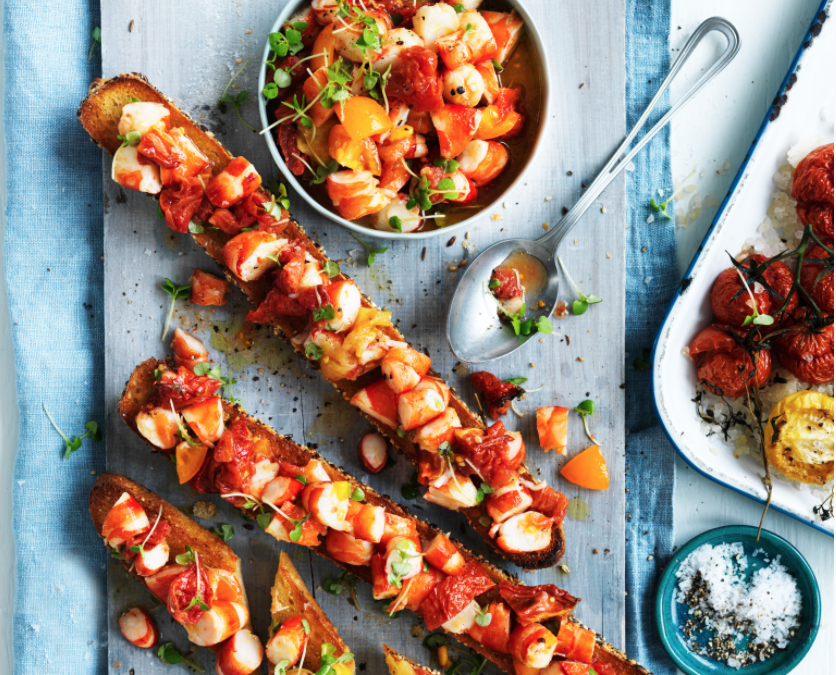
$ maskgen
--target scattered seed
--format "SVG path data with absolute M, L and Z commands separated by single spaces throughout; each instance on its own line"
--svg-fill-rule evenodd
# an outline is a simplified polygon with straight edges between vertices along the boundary
M 466 232 L 465 235 L 465 239 L 469 239 L 470 237 L 470 232 Z
M 460 266 L 465 266 L 467 264 L 467 260 L 466 259 L 462 259 L 460 262 Z
M 580 89 L 584 88 L 585 84 L 586 83 L 582 83 L 579 85 L 579 89 Z
M 545 303 L 543 300 L 539 300 L 537 304 L 537 308 L 539 309 L 543 309 L 545 307 Z
M 492 220 L 494 221 L 498 221 L 502 219 L 502 217 L 501 213 L 496 213 L 492 215 Z
M 452 272 L 456 271 L 459 268 L 455 265 L 450 265 L 449 267 L 448 265 L 448 270 Z
M 542 226 L 545 231 L 547 231 L 549 230 L 549 226 L 548 223 L 544 222 L 543 221 Z
M 579 355 L 576 360 L 580 362 L 584 362 L 585 361 L 584 357 L 580 357 Z
M 606 253 L 606 257 L 608 258 L 612 258 L 612 255 L 610 253 Z
M 570 344 L 570 338 L 568 334 L 565 335 L 567 346 L 571 345 Z
M 421 254 L 421 259 L 423 262 L 426 258 L 427 253 L 427 249 L 428 248 L 424 247 Z
M 647 247 L 646 246 L 642 248 L 642 252 L 646 252 L 647 251 Z
M 250 29 L 246 30 L 245 29 L 245 34 L 251 34 L 252 32 L 252 30 L 248 30 Z
M 595 555 L 599 554 L 599 549 L 595 548 L 596 549 L 593 549 L 592 553 Z
M 132 32 L 135 24 L 135 20 L 131 20 L 129 24 L 129 29 L 128 27 L 129 32 Z
M 451 237 L 451 239 L 447 242 L 446 246 L 449 247 L 453 245 L 456 240 L 456 236 L 455 235 Z
M 544 200 L 546 202 L 550 202 L 552 199 L 552 197 L 550 196 L 546 196 Z
M 647 559 L 648 561 L 652 561 L 654 558 L 654 556 L 652 555 L 648 555 Z
M 601 206 L 601 213 L 603 214 L 607 213 L 606 207 Z
M 533 368 L 537 365 L 533 362 L 531 364 L 530 362 L 530 367 Z

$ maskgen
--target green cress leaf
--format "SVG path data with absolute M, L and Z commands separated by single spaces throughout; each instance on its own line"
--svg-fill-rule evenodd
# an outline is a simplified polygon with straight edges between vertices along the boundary
M 368 266 L 371 267 L 374 263 L 376 259 L 376 255 L 384 253 L 390 248 L 388 246 L 380 248 L 374 248 L 370 246 L 370 245 L 353 233 L 349 233 L 356 239 L 367 249 L 368 253 Z
M 431 634 L 424 638 L 422 645 L 430 651 L 436 651 L 439 647 L 448 645 L 448 640 L 444 634 Z
M 437 190 L 441 191 L 445 191 L 454 190 L 456 186 L 454 181 L 449 178 L 443 178 L 438 182 L 437 186 Z
M 279 92 L 279 85 L 283 88 L 289 86 L 291 78 L 284 70 L 277 70 L 274 74 L 274 82 L 267 83 L 263 89 L 262 94 L 266 99 L 271 100 L 277 97 Z M 286 78 L 287 83 L 283 84 Z M 280 76 L 280 72 L 285 75 Z
M 504 70 L 504 67 L 497 59 L 493 58 L 491 60 L 494 67 L 496 71 L 501 72 Z
M 505 382 L 513 384 L 518 386 L 523 384 L 528 381 L 528 378 L 524 377 L 514 377 L 516 378 L 511 378 L 504 380 Z
M 92 58 L 94 50 L 97 44 L 101 43 L 101 31 L 100 27 L 95 27 L 92 32 L 91 35 L 93 42 L 88 53 L 88 57 L 87 59 L 89 62 Z
M 490 625 L 492 618 L 491 613 L 487 611 L 488 607 L 483 608 L 475 617 L 475 621 L 479 626 L 484 627 Z
M 587 399 L 578 404 L 574 409 L 577 412 L 583 415 L 593 415 L 595 412 L 595 404 L 593 400 Z
M 762 325 L 766 326 L 773 325 L 774 319 L 771 315 L 760 314 L 754 318 L 753 323 L 756 325 Z
M 401 219 L 397 216 L 391 216 L 388 221 L 391 228 L 399 232 L 403 232 L 403 228 Z
M 545 316 L 540 316 L 537 320 L 537 330 L 541 333 L 547 335 L 552 334 L 553 330 L 553 326 L 549 318 Z
M 299 482 L 303 485 L 307 485 L 307 480 L 303 475 L 299 475 L 293 479 Z
M 328 304 L 327 306 L 321 307 L 316 308 L 313 312 L 313 320 L 315 321 L 324 320 L 329 321 L 334 319 L 336 315 L 335 309 L 332 304 Z
M 462 3 L 457 3 L 453 5 L 453 9 L 458 13 L 462 13 L 462 12 L 466 11 L 466 6 Z
M 338 264 L 330 260 L 325 263 L 324 271 L 329 278 L 333 278 L 341 273 L 340 268 Z
M 599 297 L 594 295 L 586 295 L 585 299 L 588 304 L 596 304 L 602 302 L 602 298 Z
M 183 662 L 184 658 L 174 645 L 172 642 L 162 644 L 158 650 L 158 655 L 161 661 L 169 665 L 175 665 Z
M 205 232 L 205 228 L 202 224 L 194 223 L 193 221 L 188 224 L 188 231 L 193 234 L 201 234 Z
M 297 21 L 299 22 L 294 22 L 292 25 L 293 28 L 298 31 L 303 32 L 309 27 L 308 23 L 304 21 Z
M 256 516 L 256 521 L 259 526 L 263 529 L 267 529 L 272 521 L 272 514 L 268 512 L 266 513 L 262 513 Z
M 305 357 L 311 360 L 318 361 L 322 358 L 324 353 L 323 349 L 317 345 L 311 342 L 305 349 Z
M 587 311 L 588 307 L 588 303 L 581 300 L 577 300 L 572 302 L 572 311 L 574 315 L 582 315 Z
M 498 288 L 501 284 L 501 282 L 497 279 L 491 279 L 488 285 L 490 289 Z
M 356 486 L 349 498 L 354 501 L 361 502 L 365 497 L 363 490 Z
M 185 552 L 176 556 L 175 560 L 179 565 L 188 566 L 195 563 L 195 558 L 193 550 L 191 546 L 187 544 Z
M 221 524 L 214 528 L 213 532 L 225 542 L 228 542 L 235 534 L 235 529 L 233 525 L 229 524 Z

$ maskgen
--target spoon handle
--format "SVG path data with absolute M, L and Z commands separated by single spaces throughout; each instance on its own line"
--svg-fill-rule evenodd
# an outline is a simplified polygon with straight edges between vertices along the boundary
M 575 205 L 548 234 L 541 238 L 542 243 L 555 242 L 555 249 L 602 192 L 655 135 L 707 84 L 728 65 L 738 52 L 740 45 L 740 37 L 735 27 L 728 20 L 718 17 L 713 17 L 702 23 L 690 38 L 657 92 L 631 131 Z M 636 144 L 633 148 L 629 149 L 631 143 L 644 125 L 670 85 L 703 38 L 712 31 L 718 31 L 727 38 L 727 47 L 717 60 L 666 113 L 653 126 Z

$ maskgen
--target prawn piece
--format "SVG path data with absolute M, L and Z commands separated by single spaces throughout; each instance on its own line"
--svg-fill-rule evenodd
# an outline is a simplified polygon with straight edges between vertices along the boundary
M 305 486 L 298 480 L 284 476 L 278 476 L 268 482 L 265 486 L 260 499 L 265 503 L 280 507 L 285 503 L 294 501 L 297 495 L 302 492 Z
M 398 398 L 398 414 L 401 427 L 407 431 L 418 427 L 439 416 L 445 409 L 445 402 L 438 392 L 430 388 L 420 389 L 416 388 L 410 391 L 402 393 Z
M 102 534 L 108 546 L 113 548 L 119 546 L 129 539 L 146 531 L 151 527 L 145 511 L 136 499 L 127 492 L 123 492 L 111 508 L 106 516 L 102 526 Z
M 428 545 L 424 553 L 425 558 L 429 564 L 445 573 L 446 575 L 455 576 L 460 574 L 465 570 L 466 562 L 462 554 L 459 550 L 445 534 L 439 533 Z
M 161 166 L 160 173 L 163 185 L 175 185 L 187 179 L 193 178 L 203 173 L 210 165 L 210 161 L 191 139 L 185 134 L 181 128 L 174 128 L 169 133 L 170 138 L 176 148 L 182 155 L 184 159 L 176 166 L 172 168 Z
M 112 162 L 112 179 L 122 187 L 151 194 L 160 194 L 162 187 L 160 176 L 160 167 L 138 153 L 136 147 L 122 145 L 114 154 Z
M 498 488 L 486 498 L 486 510 L 495 523 L 501 523 L 516 515 L 523 513 L 532 505 L 533 499 L 527 487 L 523 485 L 519 479 L 515 478 L 508 484 Z
M 323 525 L 338 531 L 350 531 L 351 526 L 347 519 L 351 490 L 351 484 L 345 480 L 336 482 L 321 482 L 312 484 L 305 487 L 300 496 L 300 503 L 303 508 L 313 514 Z
M 335 560 L 351 565 L 359 565 L 364 566 L 369 564 L 374 554 L 374 544 L 355 537 L 348 533 L 330 529 L 326 536 L 325 542 L 327 551 Z
M 341 217 L 351 220 L 355 220 L 369 214 L 375 213 L 383 208 L 389 203 L 390 199 L 378 186 L 378 182 L 370 171 L 357 171 L 343 170 L 331 174 L 327 177 L 326 186 L 328 194 Z
M 351 533 L 357 539 L 375 544 L 380 543 L 384 536 L 386 524 L 386 513 L 384 507 L 365 503 L 350 517 Z
M 453 70 L 467 63 L 476 63 L 492 57 L 497 51 L 497 44 L 490 26 L 480 12 L 472 11 L 466 11 L 458 15 L 458 30 L 454 33 L 443 36 L 437 40 L 436 45 L 440 57 L 449 70 Z
M 429 371 L 431 364 L 431 358 L 409 347 L 390 350 L 383 359 L 381 363 L 381 371 L 391 390 L 399 395 L 414 388 Z
M 242 157 L 236 157 L 217 175 L 206 185 L 206 195 L 212 204 L 218 207 L 227 208 L 252 195 L 261 185 L 262 179 L 250 162 Z
M 154 446 L 161 449 L 172 449 L 179 443 L 177 435 L 178 429 L 179 415 L 168 408 L 157 407 L 149 410 L 143 410 L 135 417 L 135 424 L 140 434 Z
M 197 338 L 179 328 L 175 329 L 171 347 L 174 353 L 174 360 L 177 367 L 182 366 L 193 373 L 196 363 L 208 363 L 208 350 L 200 339 Z
M 406 28 L 399 27 L 389 31 L 387 40 L 384 43 L 378 59 L 373 63 L 372 67 L 375 71 L 384 72 L 390 67 L 395 68 L 400 62 L 400 53 L 405 49 L 411 47 L 424 45 L 424 40 L 415 32 Z
M 158 103 L 144 102 L 134 102 L 123 105 L 121 115 L 118 125 L 118 134 L 126 137 L 128 133 L 135 132 L 143 135 L 153 128 L 167 130 L 170 116 L 170 112 L 166 106 Z
M 181 413 L 186 422 L 198 438 L 204 445 L 211 446 L 219 440 L 224 432 L 223 406 L 221 397 L 215 397 L 201 402 L 193 404 L 182 410 Z
M 250 630 L 243 628 L 237 632 L 222 645 L 218 654 L 216 665 L 216 671 L 218 675 L 250 675 L 257 671 L 263 660 L 264 650 L 259 639 Z
M 372 216 L 372 223 L 376 229 L 387 232 L 402 232 L 407 233 L 419 230 L 424 221 L 417 203 L 412 209 L 407 208 L 408 196 L 401 194 L 396 194 L 390 204 Z
M 413 30 L 423 41 L 425 47 L 434 51 L 440 51 L 435 43 L 442 37 L 458 31 L 459 27 L 459 17 L 454 8 L 445 4 L 435 4 L 433 5 L 424 5 L 420 7 L 413 18 Z
M 303 617 L 299 616 L 294 616 L 285 620 L 267 643 L 266 652 L 267 657 L 271 664 L 275 665 L 281 662 L 287 662 L 287 669 L 295 665 L 302 656 L 308 641 L 308 634 L 305 629 Z
M 433 124 L 438 134 L 440 153 L 446 159 L 452 159 L 462 153 L 468 144 L 474 137 L 479 128 L 482 116 L 482 110 L 468 107 L 463 105 L 449 103 L 431 113 Z
M 288 243 L 288 239 L 280 239 L 270 232 L 255 230 L 242 232 L 231 239 L 225 244 L 221 252 L 226 265 L 237 277 L 244 281 L 254 281 L 278 265 L 274 260 Z
M 398 423 L 397 410 L 397 394 L 388 384 L 388 380 L 384 378 L 377 381 L 357 392 L 350 400 L 350 404 L 356 407 L 369 416 L 392 428 L 396 428 Z
M 446 442 L 451 444 L 455 429 L 463 427 L 455 410 L 448 407 L 442 414 L 417 429 L 413 440 L 418 444 L 421 449 L 430 452 L 437 452 L 440 445 Z
M 124 637 L 132 644 L 143 649 L 149 649 L 155 646 L 159 640 L 160 633 L 153 619 L 147 611 L 141 608 L 135 607 L 122 614 L 118 621 L 120 629 Z
M 474 506 L 478 503 L 478 492 L 476 487 L 468 476 L 457 472 L 440 487 L 430 486 L 424 496 L 426 500 L 452 510 L 457 510 Z
M 436 192 L 430 195 L 430 202 L 435 203 L 446 201 L 461 203 L 466 203 L 474 200 L 477 195 L 477 189 L 474 182 L 468 179 L 460 169 L 450 174 L 445 174 L 442 168 L 434 166 L 426 166 L 421 169 L 420 175 L 428 179 L 428 187 Z M 439 191 L 439 183 L 446 178 L 452 181 L 453 186 Z
M 190 303 L 205 306 L 220 306 L 226 304 L 226 295 L 230 289 L 229 281 L 195 268 L 190 279 L 191 287 Z
M 334 318 L 321 320 L 326 324 L 328 330 L 338 333 L 350 330 L 356 321 L 362 304 L 362 297 L 359 289 L 352 280 L 342 280 L 325 287 L 329 302 L 334 312 Z
M 373 63 L 381 57 L 381 48 L 373 49 L 369 47 L 362 47 L 357 44 L 364 35 L 364 31 L 369 29 L 365 22 L 359 21 L 350 24 L 341 18 L 338 22 L 334 22 L 332 31 L 335 51 L 338 55 L 347 60 L 356 63 L 369 61 Z M 377 35 L 380 45 L 384 44 L 388 39 L 388 33 L 392 23 L 387 13 L 370 10 L 362 13 L 374 20 L 377 28 Z
M 459 166 L 459 170 L 478 187 L 485 185 L 497 177 L 504 169 L 508 162 L 508 151 L 503 145 L 495 141 L 471 140 L 457 159 Z
M 488 11 L 483 11 L 481 15 L 488 25 L 495 41 L 496 48 L 493 54 L 487 54 L 485 58 L 495 58 L 501 65 L 505 64 L 518 43 L 521 36 L 524 25 L 522 18 L 513 11 L 508 13 Z
M 491 59 L 487 59 L 475 65 L 475 67 L 482 77 L 484 86 L 484 90 L 481 102 L 487 105 L 491 105 L 495 103 L 499 95 L 501 87 L 495 67 Z
M 379 183 L 379 187 L 382 193 L 390 200 L 394 200 L 401 188 L 405 186 L 409 181 L 411 176 L 403 161 L 399 161 L 388 163 L 383 163 L 381 177 Z M 388 218 L 386 222 L 388 226 Z
M 537 512 L 529 511 L 514 516 L 503 522 L 499 529 L 499 535 L 497 539 L 497 544 L 502 550 L 512 553 L 524 553 L 540 551 L 548 547 L 551 541 L 551 533 L 553 520 Z
M 472 64 L 465 63 L 452 70 L 447 71 L 442 75 L 443 95 L 444 99 L 447 103 L 463 105 L 467 107 L 476 107 L 484 97 L 485 85 L 482 75 Z

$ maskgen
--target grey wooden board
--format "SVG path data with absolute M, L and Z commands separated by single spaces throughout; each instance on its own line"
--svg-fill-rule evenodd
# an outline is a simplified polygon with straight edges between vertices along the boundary
M 546 386 L 519 405 L 528 413 L 522 421 L 509 414 L 505 423 L 524 432 L 531 468 L 570 497 L 582 496 L 590 505 L 588 521 L 566 520 L 568 576 L 555 569 L 520 575 L 528 583 L 556 583 L 583 599 L 576 615 L 619 647 L 624 637 L 624 494 L 623 377 L 624 357 L 625 199 L 623 178 L 612 184 L 560 251 L 577 281 L 606 300 L 585 315 L 556 321 L 556 335 L 537 341 L 491 368 L 499 377 L 528 376 L 530 387 Z M 570 206 L 624 136 L 624 0 L 601 0 L 595 3 L 530 1 L 528 8 L 545 34 L 554 84 L 549 136 L 524 184 L 510 196 L 498 222 L 487 217 L 471 231 L 469 241 L 479 249 L 510 234 L 533 238 L 543 233 L 542 222 L 556 223 L 563 205 Z M 281 2 L 102 0 L 103 76 L 136 70 L 217 134 L 232 152 L 250 157 L 264 177 L 276 174 L 263 140 L 240 124 L 233 112 L 221 115 L 214 105 L 231 74 L 248 55 L 252 59 L 237 82 L 252 95 L 242 112 L 251 123 L 258 121 L 254 97 L 260 54 Z M 110 159 L 104 158 L 106 327 L 107 466 L 153 489 L 189 513 L 198 495 L 178 485 L 170 464 L 152 454 L 121 422 L 115 406 L 131 370 L 145 358 L 170 354 L 159 338 L 169 297 L 159 289 L 164 276 L 184 284 L 196 266 L 212 272 L 214 263 L 187 237 L 171 233 L 156 219 L 154 202 L 143 195 L 121 191 L 110 179 Z M 366 475 L 356 458 L 356 441 L 370 428 L 329 386 L 265 330 L 255 333 L 251 348 L 236 339 L 247 305 L 237 292 L 226 309 L 196 309 L 181 301 L 172 325 L 192 329 L 211 346 L 213 358 L 232 367 L 239 381 L 235 391 L 249 411 L 269 421 L 278 431 L 317 445 L 324 454 L 382 492 L 397 496 L 414 469 L 403 461 L 375 477 Z M 217 498 L 208 497 L 219 505 L 219 516 L 203 524 L 234 523 L 237 535 L 229 542 L 242 559 L 255 630 L 264 639 L 269 625 L 269 592 L 281 549 L 286 549 L 367 673 L 384 673 L 381 640 L 426 664 L 429 655 L 409 633 L 417 620 L 409 612 L 390 622 L 372 603 L 370 588 L 358 586 L 362 611 L 320 590 L 323 579 L 336 575 L 337 567 L 299 547 L 281 544 L 260 532 L 244 530 L 245 521 Z M 448 248 L 448 236 L 432 240 L 391 246 L 373 267 L 343 265 L 377 304 L 391 309 L 410 341 L 428 349 L 435 365 L 471 405 L 476 405 L 466 379 L 452 374 L 456 362 L 445 341 L 444 316 L 458 277 L 447 266 L 475 255 L 462 249 L 462 235 Z M 610 467 L 610 490 L 598 493 L 575 487 L 557 475 L 564 460 L 538 450 L 533 411 L 539 405 L 563 404 L 570 408 L 589 396 L 599 404 L 593 425 Z M 114 563 L 109 568 L 109 672 L 171 673 L 153 654 L 133 648 L 121 637 L 116 619 L 134 603 L 151 607 L 150 595 Z M 291 195 L 291 211 L 335 259 L 342 260 L 361 247 L 345 231 L 306 208 L 301 198 Z M 462 516 L 419 501 L 419 514 L 451 531 L 475 550 L 486 552 L 487 546 L 466 527 Z M 185 632 L 156 609 L 164 639 L 186 648 Z M 587 446 L 579 418 L 570 421 L 570 457 Z M 198 659 L 213 670 L 214 657 L 203 649 Z M 490 558 L 512 572 L 518 571 L 491 553 Z

